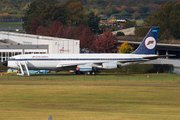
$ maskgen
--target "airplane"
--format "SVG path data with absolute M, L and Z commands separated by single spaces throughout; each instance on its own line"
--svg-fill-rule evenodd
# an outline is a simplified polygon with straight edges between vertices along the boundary
M 121 54 L 117 53 L 109 54 L 25 54 L 13 56 L 8 59 L 9 60 L 3 62 L 3 65 L 7 66 L 11 68 L 20 69 L 23 77 L 25 73 L 24 70 L 29 74 L 26 75 L 30 76 L 29 72 L 27 71 L 32 70 L 49 70 L 53 71 L 70 70 L 74 70 L 76 74 L 84 73 L 90 75 L 95 75 L 96 73 L 99 69 L 111 69 L 120 68 L 124 66 L 132 65 L 133 64 L 137 64 L 162 57 L 166 57 L 168 55 L 161 55 L 159 56 L 155 54 L 156 45 L 160 27 L 152 27 L 151 28 L 137 49 L 133 52 L 129 54 Z

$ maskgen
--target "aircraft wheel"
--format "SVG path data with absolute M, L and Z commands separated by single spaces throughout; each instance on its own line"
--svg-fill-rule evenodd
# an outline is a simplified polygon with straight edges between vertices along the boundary
M 91 75 L 95 75 L 96 74 L 93 70 L 93 72 L 91 72 Z
M 87 75 L 90 75 L 90 72 L 86 72 Z
M 75 75 L 76 74 L 78 75 L 82 73 L 80 71 L 76 71 Z

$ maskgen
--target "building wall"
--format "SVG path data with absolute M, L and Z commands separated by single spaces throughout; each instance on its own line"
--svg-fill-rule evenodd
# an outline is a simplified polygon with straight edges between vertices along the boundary
M 8 59 L 12 56 L 22 54 L 47 54 L 48 52 L 48 45 L 9 45 L 5 44 L 7 45 L 0 45 L 0 62 L 4 62 L 3 61 Z
M 52 37 L 42 36 L 26 34 L 22 34 L 9 32 L 0 32 L 0 39 L 8 39 L 14 42 L 19 43 L 25 45 L 49 45 L 49 49 L 48 53 L 53 54 L 70 54 L 74 53 L 78 54 L 80 50 L 80 41 L 78 40 L 72 39 L 60 38 Z

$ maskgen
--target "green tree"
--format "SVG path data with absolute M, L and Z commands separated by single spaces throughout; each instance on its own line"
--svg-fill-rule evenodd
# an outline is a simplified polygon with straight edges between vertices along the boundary
M 168 29 L 161 35 L 160 39 L 164 39 L 169 40 L 170 39 L 174 39 L 174 38 L 170 33 Z
M 136 25 L 136 21 L 128 21 L 124 24 L 126 25 L 122 28 L 127 28 L 134 27 Z
M 135 36 L 138 37 L 145 37 L 149 30 L 149 28 L 143 27 L 137 27 L 135 30 Z
M 166 3 L 161 5 L 157 12 L 153 14 L 152 15 L 152 16 L 147 18 L 144 20 L 145 24 L 145 25 L 152 26 L 160 26 L 161 29 L 160 30 L 159 36 L 161 37 L 162 34 L 168 29 L 168 30 L 173 37 L 174 35 L 174 38 L 179 39 L 180 37 L 180 17 L 179 19 L 180 13 L 180 3 L 173 4 L 172 2 L 172 4 L 168 2 Z
M 29 31 L 31 24 L 32 23 L 34 18 L 37 18 L 41 21 L 41 24 L 43 24 L 42 22 L 45 22 L 43 21 L 42 20 L 43 16 L 46 16 L 46 14 L 42 14 L 44 10 L 46 10 L 49 6 L 57 4 L 57 0 L 38 0 L 40 1 L 35 1 L 28 5 L 28 7 L 25 12 L 23 17 L 22 18 L 24 22 L 23 25 L 23 27 L 27 33 Z M 49 19 L 51 19 L 53 18 L 49 16 L 48 20 Z M 48 13 L 50 12 L 49 10 Z
M 80 24 L 87 25 L 87 21 L 88 19 L 86 15 L 85 10 L 83 6 L 83 3 L 82 2 L 78 2 L 78 0 L 68 0 L 70 1 L 66 2 L 67 10 L 69 14 L 70 20 L 69 18 L 68 25 L 69 26 L 79 26 Z
M 88 19 L 88 25 L 90 29 L 91 27 L 91 30 L 96 31 L 94 30 L 99 30 L 99 26 L 98 28 L 99 22 L 101 19 L 101 18 L 97 16 L 99 15 L 95 15 L 94 12 L 91 12 L 87 15 Z
M 132 16 L 132 18 L 137 19 L 138 19 L 142 16 L 137 12 L 134 12 Z
M 180 37 L 180 2 L 179 2 L 174 5 L 172 10 L 170 14 L 170 19 L 169 17 L 170 21 L 169 19 L 170 23 L 170 32 L 175 38 L 179 39 Z

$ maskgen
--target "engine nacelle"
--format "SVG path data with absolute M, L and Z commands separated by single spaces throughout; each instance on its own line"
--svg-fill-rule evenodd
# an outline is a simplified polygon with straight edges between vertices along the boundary
M 84 71 L 82 72 L 87 71 L 93 71 L 93 69 L 91 65 L 78 65 L 76 69 L 78 71 Z
M 101 68 L 106 69 L 116 69 L 117 68 L 117 64 L 116 63 L 112 63 L 108 62 L 110 63 L 103 63 L 103 67 Z
M 138 62 L 129 62 L 125 63 L 117 63 L 117 68 L 119 68 L 131 65 L 140 63 Z

